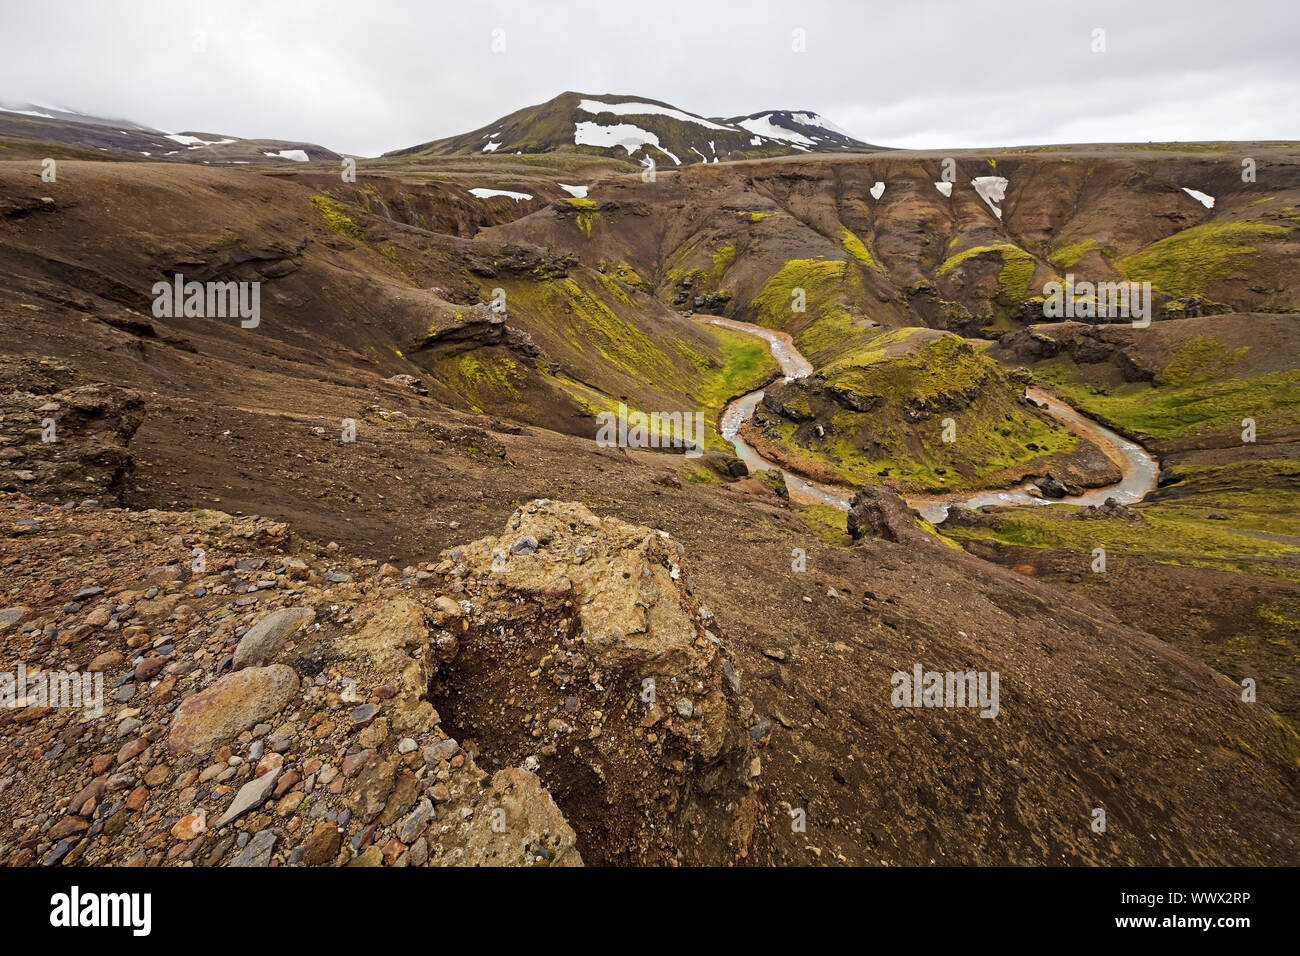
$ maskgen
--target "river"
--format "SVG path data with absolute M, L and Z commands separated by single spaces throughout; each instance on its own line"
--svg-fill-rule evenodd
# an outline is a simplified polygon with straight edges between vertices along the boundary
M 1030 386 L 1024 393 L 1075 434 L 1093 442 L 1117 465 L 1123 478 L 1116 484 L 1059 499 L 1048 499 L 1030 494 L 1031 482 L 1009 488 L 948 494 L 904 496 L 908 504 L 932 523 L 942 522 L 953 504 L 975 509 L 985 505 L 1047 505 L 1051 504 L 1098 505 L 1110 497 L 1123 504 L 1138 502 L 1155 488 L 1159 465 L 1144 448 L 1085 416 L 1039 386 Z M 759 389 L 732 401 L 723 411 L 718 431 L 751 470 L 778 470 L 784 475 L 792 500 L 803 503 L 824 504 L 847 510 L 855 488 L 813 482 L 765 459 L 738 434 L 741 425 L 752 417 L 765 392 Z M 814 366 L 799 352 L 788 334 L 736 320 L 696 314 L 695 320 L 762 337 L 788 382 L 811 374 Z

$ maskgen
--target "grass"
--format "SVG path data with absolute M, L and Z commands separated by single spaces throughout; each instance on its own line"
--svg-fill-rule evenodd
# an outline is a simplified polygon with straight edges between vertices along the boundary
M 1003 267 L 999 275 L 998 294 L 1005 304 L 1016 304 L 1024 299 L 1035 270 L 1035 261 L 1032 255 L 1014 244 L 1006 243 L 996 245 L 971 247 L 951 256 L 942 263 L 936 273 L 936 277 L 941 277 L 969 260 L 996 253 L 1002 257 Z
M 830 473 L 846 484 L 885 483 L 903 491 L 959 491 L 1007 483 L 1042 457 L 1071 451 L 1078 441 L 1055 422 L 1017 402 L 1018 388 L 992 359 L 957 336 L 914 329 L 897 329 L 879 333 L 823 367 L 825 382 L 819 392 L 797 385 L 773 390 L 773 397 L 792 409 L 830 426 L 823 437 L 795 436 L 800 426 L 783 418 L 775 426 L 789 466 L 812 473 Z M 957 441 L 942 442 L 943 419 L 954 420 Z
M 1092 238 L 1087 238 L 1076 242 L 1057 247 L 1048 257 L 1049 263 L 1059 270 L 1066 270 L 1072 267 L 1090 250 L 1095 246 L 1096 240 Z
M 875 267 L 876 263 L 868 248 L 859 237 L 848 229 L 843 229 L 840 234 L 840 242 L 844 249 L 857 261 L 869 267 Z
M 1166 499 L 1135 506 L 1144 520 L 1110 519 L 1080 520 L 1075 517 L 1082 509 L 1065 505 L 1020 509 L 997 518 L 994 527 L 957 527 L 944 532 L 955 538 L 989 540 L 1022 547 L 1071 550 L 1088 553 L 1099 547 L 1106 549 L 1108 563 L 1122 561 L 1125 555 L 1138 555 L 1159 563 L 1300 580 L 1300 547 L 1262 538 L 1246 532 L 1265 531 L 1300 535 L 1300 492 L 1272 489 L 1249 492 L 1220 492 Z M 1210 513 L 1228 513 L 1229 521 L 1209 519 Z
M 328 226 L 336 232 L 349 238 L 364 239 L 364 232 L 360 226 L 344 212 L 341 206 L 335 200 L 323 195 L 317 194 L 311 196 L 309 201 L 320 214 Z
M 1071 404 L 1127 434 L 1146 439 L 1175 439 L 1240 432 L 1242 419 L 1254 418 L 1259 432 L 1288 430 L 1300 423 L 1300 370 L 1283 370 L 1247 378 L 1232 376 L 1232 369 L 1249 347 L 1229 350 L 1211 336 L 1197 336 L 1188 340 L 1156 377 L 1156 383 L 1132 383 L 1105 389 L 1079 381 L 1071 364 L 1058 359 L 1035 368 L 1037 375 L 1057 388 Z
M 1129 281 L 1150 282 L 1153 288 L 1172 298 L 1205 297 L 1211 285 L 1230 277 L 1251 273 L 1256 247 L 1254 243 L 1263 238 L 1286 236 L 1291 231 L 1283 226 L 1249 222 L 1211 222 L 1189 228 L 1151 244 L 1134 254 L 1119 260 L 1119 269 Z

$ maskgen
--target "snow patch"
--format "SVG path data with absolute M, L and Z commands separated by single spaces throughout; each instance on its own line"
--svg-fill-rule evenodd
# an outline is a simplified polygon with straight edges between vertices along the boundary
M 515 199 L 516 201 L 525 200 L 531 200 L 533 196 L 525 193 L 502 190 L 497 190 L 480 187 L 470 189 L 469 192 L 478 198 L 484 199 L 496 196 L 502 196 Z
M 492 152 L 499 148 L 502 144 L 498 142 L 489 142 L 483 147 L 482 152 Z
M 800 125 L 818 127 L 851 139 L 856 138 L 845 130 L 819 114 L 797 113 L 791 115 L 794 121 Z
M 943 196 L 947 197 L 951 196 L 953 183 L 947 182 L 935 182 L 934 184 L 936 188 Z
M 264 152 L 264 155 L 271 158 L 280 158 L 297 162 L 310 162 L 309 158 L 306 152 L 300 149 L 294 150 L 284 150 L 276 152 Z
M 201 146 L 208 146 L 229 144 L 237 141 L 230 138 L 212 141 L 206 141 L 199 137 L 182 134 L 165 134 L 165 137 L 184 146 L 191 148 L 197 148 Z
M 750 146 L 757 146 L 762 145 L 763 141 L 761 137 L 757 136 L 753 136 L 750 141 Z
M 1008 181 L 1005 177 L 995 176 L 983 176 L 972 179 L 971 184 L 1000 221 L 1002 217 L 1002 210 L 995 204 L 1003 201 Z
M 814 141 L 799 133 L 773 124 L 770 119 L 772 114 L 765 114 L 759 117 L 742 121 L 739 126 L 752 133 L 794 144 L 802 144 L 806 146 L 814 145 Z
M 592 114 L 607 113 L 621 116 L 628 115 L 664 115 L 685 122 L 693 123 L 712 130 L 734 131 L 733 127 L 717 124 L 700 117 L 673 108 L 635 101 L 611 104 L 589 99 L 582 99 L 578 105 L 578 109 Z
M 42 118 L 56 118 L 50 114 L 35 111 L 12 109 L 0 107 L 0 111 L 20 115 Z
M 586 198 L 588 193 L 588 187 L 584 186 L 568 185 L 560 183 L 559 186 L 576 198 Z
M 1208 209 L 1213 209 L 1215 202 L 1215 198 L 1203 192 L 1185 187 L 1182 187 L 1182 191 L 1198 201 Z
M 874 199 L 879 200 L 886 188 L 885 183 L 881 181 L 877 181 L 869 191 L 871 195 Z

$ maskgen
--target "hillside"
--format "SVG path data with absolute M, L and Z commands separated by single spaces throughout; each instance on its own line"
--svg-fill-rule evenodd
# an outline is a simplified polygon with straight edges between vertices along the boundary
M 815 112 L 778 110 L 722 119 L 702 117 L 662 102 L 638 96 L 565 92 L 549 101 L 517 111 L 477 130 L 386 154 L 390 156 L 442 156 L 522 153 L 535 154 L 569 151 L 652 159 L 663 168 L 810 152 L 873 151 L 880 149 L 858 140 Z
M 689 162 L 661 119 L 727 144 L 695 119 L 597 111 L 591 123 L 636 125 L 681 159 L 647 183 L 634 163 L 650 150 L 559 145 L 574 117 L 555 102 L 545 117 L 530 111 L 470 139 L 359 164 L 356 184 L 308 163 L 265 168 L 63 158 L 55 184 L 38 175 L 49 140 L 23 138 L 0 164 L 0 439 L 1 641 L 11 659 L 103 672 L 112 721 L 86 724 L 40 708 L 0 713 L 0 859 L 10 864 L 405 865 L 417 863 L 1215 865 L 1291 863 L 1300 843 L 1295 624 L 1300 617 L 1295 481 L 1299 150 L 1252 143 L 1259 181 L 1241 182 L 1239 147 L 1095 147 L 865 155 L 828 132 L 814 152 Z M 956 510 L 938 530 L 917 520 L 887 489 L 992 488 L 1051 469 L 1102 470 L 1086 442 L 1023 397 L 1027 382 L 1048 387 L 1161 457 L 1161 489 L 1133 507 Z M 877 503 L 853 516 L 798 500 L 777 475 L 745 475 L 719 427 L 730 401 L 761 387 L 770 454 Z M 1069 273 L 1150 280 L 1157 293 L 1153 324 L 1043 321 L 1042 285 Z M 891 704 L 891 674 L 915 666 L 1001 674 L 1000 716 Z M 618 407 L 705 413 L 707 455 L 597 445 L 595 415 Z M 155 314 L 153 286 L 175 278 L 260 283 L 261 321 Z M 693 320 L 691 313 L 719 314 L 787 333 L 814 373 L 786 383 L 760 339 Z M 527 821 L 507 842 L 484 822 L 503 803 Z M 959 441 L 940 448 L 933 434 L 944 417 L 956 419 Z M 667 688 L 654 711 L 638 696 L 648 675 Z M 1106 575 L 1088 572 L 1094 547 L 1111 553 Z M 1239 420 L 1257 418 L 1259 442 L 1242 444 Z M 1242 700 L 1243 678 L 1259 680 L 1259 703 Z M 1111 819 L 1104 837 L 1090 827 L 1097 806 Z M 995 201 L 984 177 L 1007 180 Z

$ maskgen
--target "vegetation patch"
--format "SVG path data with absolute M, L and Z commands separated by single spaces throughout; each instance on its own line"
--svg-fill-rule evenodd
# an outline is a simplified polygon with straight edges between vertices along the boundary
M 364 232 L 360 226 L 344 212 L 342 207 L 334 200 L 326 196 L 318 194 L 311 196 L 309 201 L 320 214 L 328 226 L 336 232 L 349 238 L 364 239 Z
M 1291 231 L 1283 226 L 1249 222 L 1210 223 L 1188 228 L 1151 244 L 1134 254 L 1119 260 L 1118 266 L 1128 280 L 1141 282 L 1150 281 L 1154 289 L 1174 298 L 1193 296 L 1204 297 L 1212 285 L 1234 275 L 1249 273 L 1253 267 L 1257 241 L 1264 238 L 1285 236 Z
M 848 229 L 843 229 L 840 234 L 840 242 L 844 249 L 857 261 L 869 267 L 875 267 L 876 263 L 868 248 L 858 236 Z
M 1032 255 L 1014 244 L 1005 243 L 996 245 L 971 247 L 946 259 L 936 272 L 936 277 L 941 277 L 969 260 L 991 254 L 1001 255 L 1003 267 L 999 275 L 998 293 L 1005 303 L 1018 303 L 1024 299 L 1035 269 L 1035 261 Z
M 1052 384 L 1073 406 L 1127 434 L 1141 438 L 1166 439 L 1197 437 L 1241 431 L 1243 418 L 1254 419 L 1258 432 L 1288 431 L 1300 424 L 1300 370 L 1282 370 L 1252 377 L 1233 377 L 1232 368 L 1249 348 L 1227 349 L 1211 336 L 1196 336 L 1184 344 L 1152 383 L 1141 382 L 1109 387 L 1080 382 L 1069 363 L 1057 360 L 1037 366 L 1035 374 Z
M 1087 238 L 1077 242 L 1060 246 L 1051 253 L 1047 260 L 1056 268 L 1062 270 L 1066 270 L 1072 267 L 1090 250 L 1096 245 L 1096 240 L 1092 238 Z

